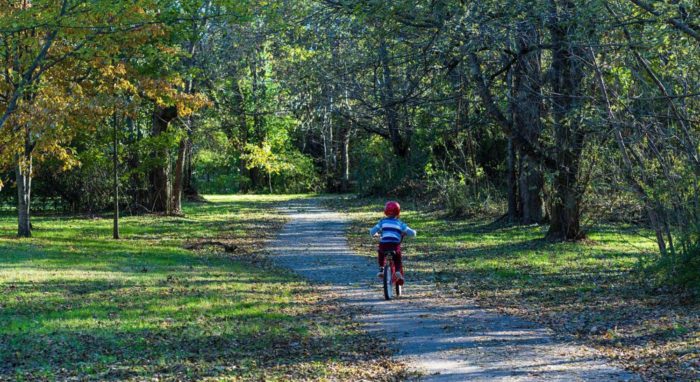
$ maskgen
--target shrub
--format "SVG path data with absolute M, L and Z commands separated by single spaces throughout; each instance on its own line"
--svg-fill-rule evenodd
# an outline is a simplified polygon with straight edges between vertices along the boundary
M 436 202 L 443 205 L 447 212 L 453 216 L 467 216 L 479 214 L 496 214 L 503 210 L 503 200 L 499 197 L 499 193 L 490 183 L 483 181 L 479 183 L 466 181 L 464 178 L 460 179 L 456 179 L 452 177 L 446 177 L 440 180 L 432 179 L 430 185 L 436 198 Z

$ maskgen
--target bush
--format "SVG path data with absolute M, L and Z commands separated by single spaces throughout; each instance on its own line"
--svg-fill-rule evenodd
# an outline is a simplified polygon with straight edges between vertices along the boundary
M 272 177 L 274 192 L 291 193 L 296 193 L 319 192 L 323 187 L 323 182 L 316 169 L 312 158 L 303 154 L 295 149 L 282 153 L 281 158 L 286 164 L 281 171 Z
M 684 287 L 692 291 L 697 295 L 700 295 L 700 245 L 696 244 L 686 249 L 682 255 L 679 263 L 677 275 L 675 277 L 675 283 Z
M 457 179 L 450 177 L 446 177 L 438 181 L 433 179 L 430 184 L 436 198 L 436 202 L 443 205 L 446 210 L 450 215 L 459 217 L 480 214 L 496 214 L 503 210 L 503 200 L 499 197 L 499 193 L 492 185 L 487 182 L 483 181 L 479 183 L 466 181 L 463 179 Z
M 194 176 L 198 192 L 205 194 L 228 194 L 238 192 L 240 188 L 241 177 L 239 173 L 238 167 L 235 162 L 238 158 L 231 159 L 228 155 L 228 148 L 223 146 L 218 151 L 213 149 L 200 149 L 196 154 L 194 162 Z
M 406 157 L 400 157 L 395 154 L 391 146 L 387 140 L 377 136 L 370 136 L 364 145 L 352 146 L 352 161 L 351 173 L 356 185 L 355 190 L 363 195 L 420 196 L 415 194 L 421 192 L 424 187 L 425 173 L 420 171 L 425 167 L 426 155 L 417 148 L 412 148 L 411 154 Z
M 34 194 L 43 196 L 60 198 L 67 209 L 76 212 L 88 212 L 92 213 L 102 211 L 110 208 L 112 204 L 113 188 L 113 167 L 111 159 L 107 154 L 96 148 L 90 148 L 75 155 L 80 164 L 68 170 L 63 171 L 61 162 L 54 159 L 47 160 L 39 166 L 35 181 Z M 38 200 L 34 197 L 33 204 Z M 34 205 L 32 209 L 37 210 Z
M 700 298 L 700 226 L 696 225 L 691 225 L 686 228 L 684 233 L 676 238 L 674 250 L 672 252 L 669 247 L 666 255 L 657 255 L 651 258 L 643 259 L 642 265 L 644 277 L 648 278 L 657 287 L 669 287 L 681 289 L 694 295 L 696 299 Z
M 680 240 L 680 246 L 679 253 L 676 255 L 677 259 L 675 266 L 671 269 L 675 270 L 671 275 L 671 282 L 691 291 L 700 296 L 700 224 L 692 224 L 687 227 Z

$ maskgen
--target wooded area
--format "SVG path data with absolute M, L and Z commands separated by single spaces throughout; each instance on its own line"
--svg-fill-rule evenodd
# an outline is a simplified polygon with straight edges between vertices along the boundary
M 456 216 L 500 211 L 510 224 L 548 224 L 547 240 L 574 241 L 586 238 L 586 227 L 599 221 L 619 221 L 648 228 L 656 238 L 659 256 L 646 265 L 658 282 L 689 287 L 700 285 L 700 59 L 700 5 L 694 1 L 602 0 L 587 1 L 557 0 L 526 2 L 325 0 L 321 1 L 204 0 L 127 2 L 64 0 L 7 0 L 0 2 L 0 203 L 17 207 L 18 236 L 31 236 L 32 199 L 45 200 L 55 210 L 96 213 L 115 209 L 115 234 L 118 238 L 118 211 L 182 215 L 182 200 L 206 193 L 352 192 L 418 198 L 445 207 Z

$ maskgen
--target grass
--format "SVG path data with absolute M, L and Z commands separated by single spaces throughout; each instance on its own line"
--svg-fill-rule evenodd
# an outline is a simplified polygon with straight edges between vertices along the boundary
M 480 305 L 540 322 L 554 329 L 556 333 L 585 342 L 626 366 L 653 380 L 700 380 L 700 307 L 689 295 L 653 286 L 644 276 L 640 264 L 655 255 L 655 244 L 648 233 L 635 227 L 616 225 L 603 225 L 591 227 L 588 241 L 581 243 L 553 243 L 542 240 L 546 227 L 540 226 L 516 227 L 493 223 L 497 218 L 493 216 L 464 219 L 446 218 L 441 211 L 429 211 L 411 203 L 405 203 L 401 218 L 418 232 L 418 237 L 404 242 L 408 281 L 418 279 L 431 282 L 457 295 L 476 299 Z M 384 200 L 374 199 L 338 198 L 329 206 L 347 211 L 354 224 L 347 234 L 356 251 L 375 257 L 375 244 L 366 231 L 381 217 Z
M 292 196 L 208 196 L 208 203 L 186 204 L 184 217 L 143 216 L 122 218 L 122 241 L 111 240 L 111 219 L 51 216 L 35 217 L 33 239 L 15 239 L 16 220 L 13 215 L 0 215 L 0 380 L 206 380 L 227 381 L 250 380 L 394 380 L 404 377 L 402 366 L 389 362 L 383 344 L 368 337 L 350 318 L 348 312 L 323 299 L 312 288 L 293 275 L 271 267 L 255 255 L 284 222 L 284 217 L 270 211 L 274 205 Z M 236 245 L 239 253 L 231 255 L 210 247 L 195 251 L 183 249 L 189 244 L 203 239 L 214 239 Z

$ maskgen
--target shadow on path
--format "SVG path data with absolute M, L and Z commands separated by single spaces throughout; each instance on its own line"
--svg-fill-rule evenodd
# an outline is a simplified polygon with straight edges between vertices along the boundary
M 481 309 L 472 302 L 441 296 L 434 286 L 426 284 L 411 284 L 410 272 L 407 276 L 406 296 L 394 301 L 384 301 L 378 281 L 374 277 L 378 267 L 373 259 L 357 255 L 350 250 L 345 237 L 346 222 L 342 215 L 321 208 L 316 200 L 306 199 L 288 203 L 281 211 L 292 219 L 269 246 L 277 264 L 287 267 L 328 289 L 329 294 L 337 295 L 343 303 L 360 308 L 365 313 L 356 318 L 365 324 L 368 331 L 393 338 L 396 357 L 413 368 L 426 373 L 424 381 L 639 381 L 637 376 L 608 364 L 588 348 L 555 340 L 549 331 L 529 322 L 513 317 L 501 315 Z

